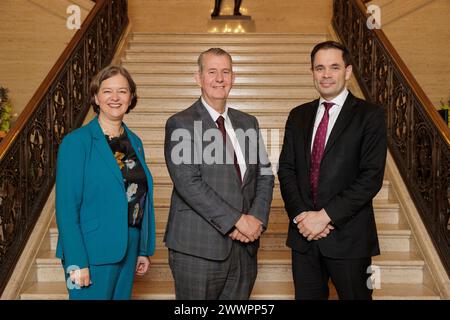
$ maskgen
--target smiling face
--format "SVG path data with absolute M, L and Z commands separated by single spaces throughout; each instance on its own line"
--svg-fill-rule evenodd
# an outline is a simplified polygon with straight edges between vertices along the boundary
M 321 49 L 315 54 L 312 71 L 314 83 L 315 87 L 323 98 L 328 101 L 339 95 L 344 89 L 348 80 L 351 78 L 352 68 L 351 64 L 346 67 L 343 59 L 342 50 L 331 48 L 329 49 Z
M 113 121 L 122 120 L 127 110 L 131 103 L 132 97 L 127 79 L 119 73 L 101 82 L 98 92 L 95 96 L 95 101 L 99 108 L 99 117 L 105 117 L 109 120 Z
M 201 88 L 203 97 L 210 106 L 220 113 L 224 111 L 226 100 L 234 82 L 234 74 L 232 71 L 232 66 L 229 57 L 225 55 L 217 55 L 209 53 L 203 56 L 202 65 L 202 70 L 198 71 L 195 78 L 197 83 Z

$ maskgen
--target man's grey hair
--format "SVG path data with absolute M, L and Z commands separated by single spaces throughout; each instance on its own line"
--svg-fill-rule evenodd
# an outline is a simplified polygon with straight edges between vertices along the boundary
M 227 56 L 230 61 L 231 66 L 232 64 L 232 58 L 230 54 L 226 51 L 220 48 L 211 48 L 201 53 L 197 59 L 198 69 L 200 73 L 203 71 L 203 61 L 204 57 L 206 54 L 210 54 L 218 56 Z

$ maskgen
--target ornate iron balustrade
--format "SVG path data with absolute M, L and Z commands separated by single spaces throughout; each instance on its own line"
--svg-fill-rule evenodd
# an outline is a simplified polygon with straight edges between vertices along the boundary
M 390 150 L 433 242 L 450 277 L 450 209 L 449 199 L 450 193 L 450 130 L 444 123 L 436 110 L 387 38 L 382 30 L 376 29 L 371 30 L 365 26 L 369 16 L 366 12 L 366 8 L 361 0 L 334 0 L 333 15 L 333 26 L 341 40 L 350 50 L 355 75 L 366 98 L 385 107 L 388 130 L 388 141 Z
M 111 62 L 117 45 L 128 23 L 127 0 L 97 0 L 95 5 L 82 25 L 23 111 L 12 129 L 0 144 L 0 294 L 2 293 L 19 257 L 50 193 L 55 180 L 55 169 L 58 147 L 63 137 L 69 132 L 81 125 L 89 109 L 88 97 L 89 83 L 92 77 L 102 68 Z

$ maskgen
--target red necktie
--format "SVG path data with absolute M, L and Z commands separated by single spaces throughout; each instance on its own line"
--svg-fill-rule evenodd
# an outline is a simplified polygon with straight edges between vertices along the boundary
M 231 142 L 227 144 L 226 142 L 227 138 L 227 133 L 224 125 L 224 121 L 225 119 L 221 116 L 220 115 L 216 121 L 216 122 L 220 131 L 221 131 L 223 138 L 224 146 L 225 146 L 229 149 L 228 151 L 234 155 L 234 165 L 236 169 L 238 177 L 239 177 L 239 181 L 242 182 L 241 173 L 240 169 L 235 152 L 233 146 Z
M 311 183 L 312 198 L 315 204 L 316 202 L 318 189 L 320 169 L 320 165 L 324 152 L 325 143 L 328 126 L 329 118 L 329 110 L 335 103 L 323 102 L 324 108 L 325 106 L 325 111 L 317 129 L 315 137 L 311 154 L 310 185 Z

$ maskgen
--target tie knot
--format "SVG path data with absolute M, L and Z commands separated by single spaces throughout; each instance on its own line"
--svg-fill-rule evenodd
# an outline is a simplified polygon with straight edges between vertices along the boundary
M 216 123 L 217 123 L 219 127 L 223 127 L 224 125 L 224 120 L 225 120 L 223 116 L 219 116 L 216 121 Z
M 335 106 L 335 103 L 331 102 L 323 102 L 324 108 L 325 106 L 325 110 L 327 113 L 334 104 Z

